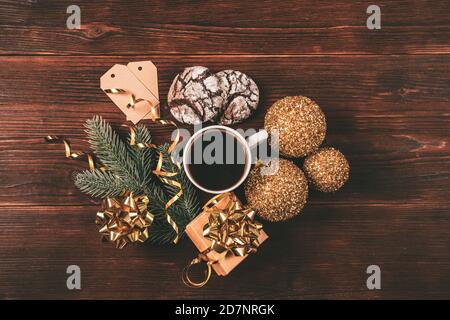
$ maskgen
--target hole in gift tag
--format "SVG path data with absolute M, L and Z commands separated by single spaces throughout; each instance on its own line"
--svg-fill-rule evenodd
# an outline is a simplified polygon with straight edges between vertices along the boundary
M 138 70 L 141 71 L 142 69 L 141 65 L 140 67 L 139 65 Z
M 115 76 L 115 74 L 111 74 L 111 78 L 114 78 Z

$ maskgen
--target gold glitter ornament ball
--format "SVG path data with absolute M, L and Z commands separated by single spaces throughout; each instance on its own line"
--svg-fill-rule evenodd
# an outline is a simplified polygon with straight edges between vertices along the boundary
M 268 110 L 265 116 L 265 129 L 270 133 L 273 128 L 279 130 L 279 150 L 283 155 L 291 157 L 303 157 L 318 149 L 325 137 L 326 131 L 326 118 L 320 107 L 312 100 L 306 97 L 300 96 L 288 96 L 274 103 Z
M 277 173 L 270 175 L 265 175 L 261 174 L 262 167 L 256 167 L 252 169 L 245 184 L 245 193 L 249 207 L 253 208 L 261 218 L 274 222 L 288 220 L 299 214 L 306 202 L 308 194 L 308 185 L 307 180 L 302 170 L 291 161 L 284 159 L 279 159 L 279 167 Z
M 303 168 L 306 175 L 313 186 L 316 189 L 323 192 L 334 192 L 341 188 L 349 178 L 350 165 L 343 154 L 338 150 L 330 147 L 328 148 L 322 148 L 317 151 L 306 158 Z

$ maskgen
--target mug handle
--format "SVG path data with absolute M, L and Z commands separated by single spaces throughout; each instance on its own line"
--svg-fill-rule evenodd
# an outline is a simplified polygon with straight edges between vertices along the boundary
M 265 130 L 261 130 L 247 138 L 247 142 L 250 149 L 252 149 L 261 143 L 267 140 L 268 138 L 268 132 Z

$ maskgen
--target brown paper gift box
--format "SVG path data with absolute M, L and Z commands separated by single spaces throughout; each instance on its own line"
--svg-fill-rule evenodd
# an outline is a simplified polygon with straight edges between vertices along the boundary
M 200 252 L 207 250 L 211 245 L 211 241 L 203 236 L 203 228 L 206 223 L 208 223 L 209 213 L 208 211 L 204 211 L 186 226 L 186 233 Z M 226 276 L 249 255 L 241 256 L 229 255 L 225 258 L 220 260 L 216 263 L 212 264 L 212 266 L 217 275 L 222 276 Z M 226 208 L 227 204 L 230 200 L 228 197 L 220 200 L 216 205 L 217 208 L 222 209 Z M 217 260 L 222 256 L 214 250 L 207 253 L 208 258 L 212 260 Z M 262 229 L 258 238 L 258 240 L 261 244 L 269 237 Z

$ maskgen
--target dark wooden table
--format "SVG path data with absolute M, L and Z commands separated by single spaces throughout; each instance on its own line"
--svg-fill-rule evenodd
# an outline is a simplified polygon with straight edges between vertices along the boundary
M 321 1 L 120 1 L 2 0 L 0 7 L 0 298 L 136 298 L 140 299 L 199 298 L 301 299 L 320 298 L 344 299 L 411 298 L 450 298 L 450 31 L 448 1 L 375 1 L 381 8 L 381 30 L 368 30 L 366 25 L 368 1 L 325 0 Z M 249 73 L 258 84 L 262 95 L 259 110 L 243 127 L 262 127 L 264 111 L 276 100 L 287 95 L 305 95 L 317 101 L 326 114 L 328 122 L 327 142 L 341 149 L 351 162 L 351 179 L 339 193 L 323 194 L 312 191 L 303 214 L 289 223 L 265 224 L 271 238 L 261 249 L 226 278 L 214 277 L 205 288 L 196 290 L 185 287 L 180 281 L 180 270 L 197 252 L 188 239 L 176 246 L 139 246 L 120 250 L 101 242 L 93 221 L 99 203 L 80 193 L 73 185 L 71 176 L 82 164 L 64 158 L 61 146 L 43 144 L 43 135 L 56 134 L 70 139 L 75 149 L 87 149 L 82 123 L 97 113 L 117 126 L 125 122 L 124 116 L 99 88 L 99 77 L 114 64 L 150 59 L 157 64 L 163 106 L 171 80 L 185 66 L 204 65 L 215 71 L 230 68 Z M 72 264 L 80 265 L 82 272 L 82 291 L 66 289 L 66 267 Z M 68 30 L 66 9 L 71 3 L 81 6 L 81 30 Z M 368 290 L 366 268 L 370 265 L 380 265 L 382 290 Z M 156 142 L 168 140 L 170 130 L 148 123 Z

